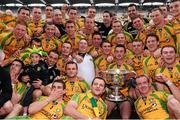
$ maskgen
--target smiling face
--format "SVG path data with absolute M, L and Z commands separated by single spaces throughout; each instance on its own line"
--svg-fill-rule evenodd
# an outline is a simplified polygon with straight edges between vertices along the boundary
M 168 11 L 167 6 L 160 6 L 159 8 L 161 9 L 164 17 L 167 17 L 168 13 Z
M 122 44 L 120 45 L 125 45 L 126 43 L 126 38 L 124 34 L 122 33 L 118 33 L 116 36 L 116 41 L 115 41 L 117 45 Z
M 148 49 L 150 52 L 154 52 L 158 47 L 159 43 L 156 37 L 152 36 L 149 36 L 146 40 L 146 45 Z
M 152 11 L 152 14 L 151 12 L 153 22 L 155 25 L 159 25 L 164 19 L 164 17 L 160 10 L 154 10 L 156 11 Z
M 172 2 L 170 5 L 170 11 L 173 15 L 174 17 L 178 17 L 180 14 L 180 1 L 174 1 L 176 2 Z
M 28 21 L 29 21 L 30 17 L 30 11 L 25 9 L 21 9 L 19 13 L 18 12 L 17 17 L 19 20 Z
M 105 42 L 102 44 L 102 48 L 103 54 L 108 55 L 111 53 L 111 44 L 107 42 Z
M 133 27 L 138 30 L 141 30 L 142 29 L 144 24 L 142 19 L 138 17 L 139 18 L 134 19 L 133 22 Z
M 78 71 L 77 68 L 76 63 L 71 63 L 73 64 L 67 64 L 66 67 L 66 73 L 69 78 L 73 78 L 76 77 Z
M 54 36 L 55 30 L 55 26 L 52 24 L 53 25 L 47 24 L 45 30 L 45 32 L 48 38 L 50 38 Z
M 19 74 L 21 72 L 22 68 L 22 64 L 18 61 L 13 61 L 10 67 L 10 73 L 14 72 L 12 73 L 16 74 Z
M 67 56 L 71 54 L 72 50 L 72 47 L 70 43 L 63 43 L 62 48 L 62 55 L 63 55 Z
M 93 82 L 91 86 L 91 90 L 93 95 L 96 96 L 101 96 L 105 91 L 105 84 L 104 80 L 100 79 L 101 78 L 96 78 Z
M 58 59 L 58 54 L 52 51 L 51 51 L 48 56 L 48 61 L 47 61 L 49 66 L 53 66 L 57 63 Z
M 78 49 L 80 53 L 86 53 L 88 48 L 88 44 L 86 40 L 83 39 L 79 41 L 78 44 Z
M 112 19 L 109 13 L 105 12 L 104 14 L 103 12 L 103 23 L 107 24 L 111 23 Z
M 173 47 L 164 47 L 163 49 L 162 47 L 162 51 L 161 55 L 163 59 L 166 64 L 171 65 L 175 63 L 176 61 L 176 53 Z
M 17 24 L 14 30 L 14 33 L 16 37 L 17 40 L 18 38 L 18 40 L 23 38 L 27 32 L 26 27 L 26 26 L 21 24 Z
M 132 7 L 128 7 L 128 15 L 131 19 L 132 18 L 138 14 L 138 13 L 135 6 L 130 6 Z
M 150 83 L 146 77 L 145 76 L 141 76 L 143 77 L 136 78 L 136 87 L 139 91 L 141 95 L 145 96 L 150 92 L 151 88 L 150 87 Z

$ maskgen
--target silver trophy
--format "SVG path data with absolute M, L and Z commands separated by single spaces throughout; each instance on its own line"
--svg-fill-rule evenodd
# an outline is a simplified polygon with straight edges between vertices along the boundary
M 121 90 L 126 89 L 127 89 L 129 82 L 131 78 L 136 77 L 136 73 L 133 71 L 122 70 L 116 69 L 112 69 L 104 71 L 103 72 L 103 76 L 106 80 L 107 86 L 107 94 L 106 99 L 112 101 L 123 101 L 127 100 L 127 99 L 121 91 Z

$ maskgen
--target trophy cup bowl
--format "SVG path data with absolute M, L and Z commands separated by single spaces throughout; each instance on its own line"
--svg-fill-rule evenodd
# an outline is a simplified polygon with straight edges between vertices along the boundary
M 122 90 L 127 88 L 129 83 L 129 79 L 136 76 L 136 73 L 133 71 L 122 70 L 116 69 L 111 69 L 109 70 L 103 71 L 103 77 L 105 78 L 107 85 L 107 94 L 106 99 L 112 101 L 125 101 L 127 98 L 121 93 L 121 89 Z

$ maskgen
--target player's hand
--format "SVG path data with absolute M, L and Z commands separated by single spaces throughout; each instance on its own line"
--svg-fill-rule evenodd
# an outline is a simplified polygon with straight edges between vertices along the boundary
M 146 57 L 151 53 L 147 50 L 144 50 L 143 52 L 143 56 Z
M 58 38 L 62 35 L 61 34 L 58 28 L 56 26 L 55 29 L 55 34 Z
M 81 56 L 77 55 L 76 54 L 75 60 L 76 58 L 77 63 L 79 63 L 83 62 L 83 58 Z
M 154 57 L 157 58 L 161 56 L 161 48 L 158 48 L 154 53 Z
M 36 88 L 40 88 L 42 84 L 42 80 L 38 79 L 34 81 L 33 81 L 32 85 Z
M 108 56 L 107 58 L 107 62 L 110 63 L 112 63 L 114 59 L 113 56 Z
M 34 34 L 36 37 L 40 36 L 43 31 L 43 28 L 39 27 L 38 27 Z
M 96 51 L 95 51 L 91 53 L 91 55 L 93 58 L 98 56 L 98 52 Z
M 162 67 L 166 64 L 165 63 L 163 58 L 160 58 L 159 65 L 157 66 Z
M 156 80 L 160 81 L 158 82 L 164 82 L 162 83 L 169 81 L 169 78 L 166 78 L 168 77 L 161 73 L 159 74 L 158 74 L 155 76 Z
M 48 98 L 49 98 L 50 102 L 51 101 L 57 100 L 60 96 L 63 96 L 64 92 L 60 91 L 62 90 L 53 89 L 50 94 Z
M 71 55 L 70 54 L 66 60 L 68 61 L 65 63 L 72 61 L 73 59 Z

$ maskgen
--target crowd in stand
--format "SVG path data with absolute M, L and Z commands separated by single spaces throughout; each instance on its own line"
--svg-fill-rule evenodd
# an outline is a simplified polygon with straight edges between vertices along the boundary
M 11 10 L 0 11 L 0 118 L 25 119 L 91 119 L 96 120 L 109 118 L 115 109 L 119 109 L 119 115 L 123 119 L 128 119 L 132 118 L 132 112 L 137 112 L 138 118 L 145 119 L 180 119 L 180 38 L 180 0 L 174 0 L 168 5 L 163 5 L 151 10 L 148 17 L 144 17 L 138 12 L 138 8 L 135 4 L 131 4 L 127 7 L 128 19 L 125 23 L 118 19 L 119 16 L 113 15 L 110 11 L 106 10 L 102 13 L 102 22 L 95 21 L 96 9 L 94 6 L 87 7 L 87 16 L 80 16 L 76 8 L 65 4 L 59 9 L 55 9 L 50 5 L 46 5 L 45 10 L 45 19 L 42 19 L 42 13 L 43 9 L 39 7 L 33 7 L 32 11 L 26 6 L 19 7 L 16 17 Z M 105 71 L 110 70 L 116 70 L 135 71 L 137 77 L 119 91 L 128 99 L 118 102 L 111 101 L 106 98 L 108 80 L 104 75 Z

